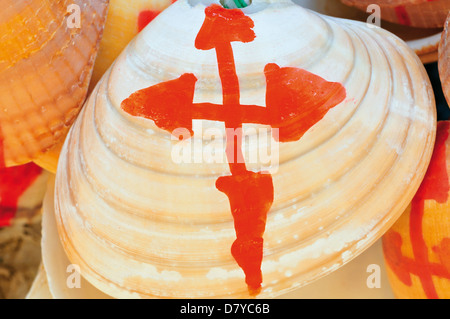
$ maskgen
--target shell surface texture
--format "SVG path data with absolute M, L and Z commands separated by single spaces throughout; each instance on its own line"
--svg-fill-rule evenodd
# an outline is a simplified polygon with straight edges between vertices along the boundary
M 98 289 L 113 297 L 274 297 L 304 285 L 335 270 L 361 253 L 385 233 L 411 201 L 425 173 L 434 145 L 436 118 L 433 93 L 423 65 L 403 41 L 382 29 L 371 29 L 364 23 L 327 17 L 305 9 L 289 1 L 255 0 L 245 9 L 225 9 L 216 2 L 179 0 L 163 12 L 129 44 L 95 88 L 69 134 L 62 151 L 55 183 L 55 215 L 63 247 L 70 261 L 80 266 L 83 276 Z M 259 154 L 277 154 L 268 161 Z
M 107 10 L 107 0 L 78 0 L 74 1 L 26 0 L 17 1 L 1 0 L 0 25 L 0 157 L 4 165 L 11 166 L 29 162 L 49 150 L 64 137 L 79 111 L 85 99 Z
M 450 142 L 449 136 L 450 122 L 438 122 L 436 143 L 432 159 L 424 180 L 421 185 L 411 204 L 400 218 L 394 225 L 383 237 L 383 247 L 390 283 L 397 298 L 413 298 L 446 299 L 450 298 L 450 233 L 449 200 L 450 184 L 448 174 L 450 167 L 450 157 L 448 149 Z

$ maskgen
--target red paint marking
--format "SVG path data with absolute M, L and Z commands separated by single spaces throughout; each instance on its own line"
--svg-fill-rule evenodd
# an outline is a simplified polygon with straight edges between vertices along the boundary
M 191 107 L 194 95 L 195 85 L 197 80 L 195 76 L 191 74 L 183 74 L 180 78 L 170 81 L 161 83 L 156 85 L 139 91 L 133 94 L 127 99 L 122 102 L 122 109 L 135 116 L 145 117 L 154 120 L 156 125 L 162 129 L 172 132 L 178 128 L 187 128 L 193 136 L 192 125 L 192 112 Z M 157 104 L 160 108 L 154 108 Z
M 411 204 L 410 223 L 410 236 L 415 260 L 402 256 L 401 249 L 402 242 L 400 234 L 393 231 L 388 232 L 383 240 L 383 244 L 387 261 L 401 282 L 409 286 L 413 285 L 409 274 L 413 274 L 419 277 L 426 296 L 430 299 L 435 299 L 439 298 L 434 285 L 432 278 L 434 276 L 450 279 L 450 238 L 444 238 L 440 245 L 433 248 L 441 260 L 442 264 L 430 263 L 428 256 L 428 248 L 423 236 L 423 227 L 424 205 L 425 200 L 434 200 L 439 203 L 446 203 L 448 200 L 448 195 L 450 188 L 446 159 L 446 141 L 449 135 L 450 122 L 438 122 L 437 135 L 433 155 L 428 170 L 422 183 Z
M 439 259 L 441 263 L 445 268 L 447 272 L 447 274 L 450 274 L 450 238 L 444 238 L 439 245 L 433 247 L 433 250 L 439 258 Z M 450 276 L 446 278 L 450 278 Z
M 402 283 L 408 286 L 412 285 L 411 273 L 412 274 L 420 277 L 426 267 L 429 271 L 429 272 L 436 276 L 444 278 L 450 279 L 450 272 L 448 267 L 444 264 L 424 262 L 420 260 L 417 260 L 403 256 L 401 251 L 402 243 L 402 237 L 398 232 L 390 230 L 383 237 L 383 249 L 386 259 L 390 267 Z
M 432 299 L 439 299 L 432 279 L 432 274 L 428 266 L 429 265 L 428 250 L 423 234 L 423 230 L 422 226 L 424 211 L 424 200 L 419 198 L 412 200 L 410 220 L 410 236 L 415 260 L 420 261 L 420 264 L 425 265 L 416 274 L 419 278 L 427 298 Z
M 193 74 L 184 74 L 177 79 L 158 84 L 134 93 L 122 102 L 122 109 L 132 115 L 153 120 L 158 127 L 171 132 L 177 128 L 186 128 L 193 135 L 192 120 L 199 119 L 221 121 L 225 123 L 227 135 L 226 153 L 231 175 L 220 177 L 216 182 L 216 188 L 226 194 L 229 200 L 237 237 L 232 246 L 231 252 L 239 266 L 243 269 L 250 294 L 255 295 L 260 292 L 262 280 L 261 264 L 263 257 L 263 235 L 265 230 L 267 214 L 271 207 L 274 199 L 272 176 L 267 173 L 256 173 L 247 170 L 242 153 L 242 123 L 266 124 L 279 129 L 279 142 L 298 141 L 308 129 L 321 120 L 328 110 L 342 102 L 346 96 L 345 88 L 341 84 L 329 82 L 314 74 L 297 68 L 281 68 L 275 64 L 268 64 L 264 70 L 267 81 L 266 107 L 240 104 L 240 89 L 231 42 L 250 42 L 255 39 L 254 22 L 239 9 L 225 9 L 218 5 L 211 5 L 205 9 L 206 18 L 195 41 L 196 48 L 200 50 L 216 50 L 219 73 L 222 85 L 223 105 L 208 103 L 193 103 L 194 92 L 197 79 Z
M 138 16 L 138 23 L 137 21 L 138 27 L 138 32 L 140 32 L 152 21 L 163 11 L 149 10 L 144 10 L 140 12 Z M 172 0 L 172 3 L 176 2 L 176 0 Z
M 227 176 L 220 177 L 216 182 L 217 189 L 226 194 L 229 199 L 235 227 L 237 239 L 234 242 L 231 249 L 232 254 L 238 264 L 243 270 L 246 276 L 246 282 L 252 295 L 257 294 L 260 289 L 262 281 L 262 273 L 260 269 L 263 257 L 263 235 L 265 230 L 267 214 L 272 205 L 274 197 L 274 192 L 272 178 L 271 174 L 257 173 L 248 171 L 244 171 Z
M 4 141 L 3 133 L 1 125 L 0 126 L 0 169 L 6 166 L 5 161 L 4 154 L 4 150 L 3 139 Z
M 3 138 L 2 130 L 0 125 L 0 228 L 2 227 L 9 226 L 17 211 L 17 205 L 20 197 L 24 192 L 36 179 L 41 174 L 42 169 L 33 163 L 19 166 L 6 168 L 5 164 Z
M 139 13 L 138 20 L 138 32 L 140 32 L 152 21 L 162 12 L 160 11 L 148 10 L 144 10 Z
M 437 133 L 434 152 L 428 169 L 424 179 L 412 203 L 410 219 L 410 235 L 415 259 L 420 261 L 425 264 L 429 263 L 428 256 L 428 249 L 423 236 L 423 227 L 424 201 L 431 199 L 441 203 L 448 202 L 449 183 L 446 160 L 446 141 L 449 135 L 448 131 L 450 127 L 449 122 L 438 122 Z M 427 267 L 424 267 L 422 272 L 418 274 L 427 297 L 431 299 L 437 299 L 438 297 L 432 278 L 432 274 Z
M 330 109 L 342 102 L 346 96 L 346 89 L 339 83 L 326 81 L 326 80 L 303 69 L 289 67 L 281 68 L 277 65 L 272 63 L 265 66 L 265 71 L 267 82 L 266 104 L 270 112 L 271 126 L 279 129 L 279 136 L 277 139 L 282 142 L 286 142 L 297 141 L 314 125 L 322 119 Z
M 411 21 L 408 13 L 405 6 L 399 6 L 395 7 L 395 12 L 399 21 L 399 23 L 404 25 L 411 26 Z
M 9 226 L 17 210 L 18 201 L 25 191 L 29 188 L 42 172 L 42 168 L 33 163 L 23 165 L 14 167 L 0 168 L 0 227 Z
M 416 198 L 427 199 L 432 199 L 440 203 L 445 203 L 448 199 L 448 194 L 450 190 L 450 186 L 447 168 L 446 141 L 449 135 L 450 122 L 446 121 L 440 121 L 437 125 L 437 129 L 435 145 L 432 157 L 424 179 L 418 191 L 415 196 Z

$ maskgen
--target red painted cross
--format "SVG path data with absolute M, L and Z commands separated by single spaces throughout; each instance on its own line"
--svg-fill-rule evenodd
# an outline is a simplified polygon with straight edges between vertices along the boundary
M 292 67 L 281 68 L 273 63 L 267 64 L 264 70 L 267 82 L 266 95 L 266 107 L 240 104 L 240 89 L 231 42 L 252 42 L 256 36 L 253 30 L 254 22 L 239 9 L 226 9 L 218 5 L 211 5 L 205 9 L 206 18 L 195 40 L 195 47 L 200 50 L 208 50 L 215 49 L 218 62 L 219 73 L 222 84 L 223 105 L 208 103 L 193 103 L 194 94 L 197 78 L 192 74 L 187 73 L 174 80 L 161 83 L 136 92 L 122 102 L 122 109 L 134 116 L 138 116 L 153 120 L 159 128 L 172 132 L 178 128 L 187 128 L 193 136 L 192 120 L 197 119 L 221 121 L 225 123 L 227 139 L 226 153 L 231 175 L 220 177 L 216 182 L 216 188 L 228 196 L 234 221 L 237 237 L 232 246 L 231 252 L 239 266 L 243 269 L 250 294 L 254 295 L 260 292 L 262 280 L 261 266 L 263 255 L 263 236 L 265 229 L 267 214 L 271 207 L 274 199 L 272 176 L 267 173 L 248 171 L 243 158 L 241 146 L 242 140 L 242 125 L 246 123 L 263 124 L 278 129 L 278 135 L 273 137 L 280 142 L 298 141 L 305 132 L 323 118 L 329 110 L 343 101 L 346 96 L 345 88 L 339 83 L 329 82 L 305 70 Z

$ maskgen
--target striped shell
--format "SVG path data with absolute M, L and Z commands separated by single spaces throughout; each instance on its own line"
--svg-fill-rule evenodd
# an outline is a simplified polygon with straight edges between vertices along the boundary
M 31 161 L 50 149 L 64 137 L 79 111 L 86 96 L 107 9 L 107 0 L 61 0 L 57 1 L 43 0 L 23 0 L 17 1 L 1 0 L 0 25 L 0 162 L 7 166 L 17 165 Z M 76 26 L 77 17 L 70 14 L 80 13 L 80 27 Z
M 331 110 L 298 141 L 287 143 L 270 142 L 279 148 L 279 165 L 273 173 L 274 201 L 267 218 L 262 266 L 263 284 L 259 297 L 273 297 L 304 285 L 335 270 L 365 250 L 388 230 L 410 202 L 424 175 L 431 156 L 435 136 L 436 120 L 434 97 L 423 65 L 405 43 L 382 29 L 370 29 L 363 23 L 326 17 L 302 8 L 289 1 L 254 0 L 244 11 L 253 21 L 256 37 L 252 43 L 232 43 L 242 104 L 265 105 L 265 87 L 264 66 L 273 62 L 285 67 L 302 68 L 327 80 L 342 83 L 348 98 Z M 205 1 L 178 0 L 133 40 L 98 84 L 71 130 L 62 151 L 55 183 L 55 213 L 60 236 L 70 262 L 79 265 L 84 278 L 106 294 L 117 297 L 249 297 L 244 274 L 229 252 L 236 235 L 227 197 L 215 188 L 215 180 L 230 173 L 227 163 L 194 163 L 194 157 L 211 141 L 194 127 L 192 163 L 177 164 L 171 155 L 179 142 L 149 120 L 132 116 L 121 109 L 121 103 L 136 91 L 176 78 L 188 72 L 198 77 L 193 102 L 222 103 L 223 95 L 214 52 L 197 50 L 193 44 L 205 18 Z M 269 146 L 259 138 L 250 143 L 246 161 L 257 151 L 268 151 Z M 198 121 L 203 127 L 219 129 L 223 137 L 223 123 L 212 121 Z M 262 169 L 260 162 L 248 166 L 255 171 Z

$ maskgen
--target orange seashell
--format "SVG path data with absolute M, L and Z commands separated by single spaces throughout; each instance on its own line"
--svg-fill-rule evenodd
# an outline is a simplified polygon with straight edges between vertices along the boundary
M 450 122 L 438 122 L 436 143 L 432 159 L 424 180 L 412 202 L 403 215 L 383 237 L 383 249 L 390 282 L 395 295 L 399 298 L 450 298 L 450 200 L 449 196 L 450 186 L 448 174 L 450 170 L 450 141 L 449 136 Z
M 107 9 L 108 0 L 68 0 L 56 1 L 44 0 L 10 1 L 0 0 L 0 31 L 0 158 L 0 166 L 11 166 L 29 162 L 50 149 L 62 139 L 75 118 L 85 98 L 102 32 Z M 73 19 L 72 13 L 77 14 L 70 5 L 78 5 L 80 26 L 70 24 L 69 19 Z
M 378 4 L 381 8 L 381 18 L 387 21 L 420 28 L 432 28 L 441 27 L 444 25 L 446 17 L 450 9 L 450 0 L 436 0 L 432 1 L 426 0 L 381 0 L 377 1 L 367 0 L 340 0 L 345 4 L 356 7 L 361 10 L 365 11 L 370 4 Z
M 446 21 L 444 30 L 439 47 L 439 63 L 438 61 L 439 68 L 439 72 L 442 84 L 443 91 L 448 102 L 450 103 L 450 28 L 450 13 Z

